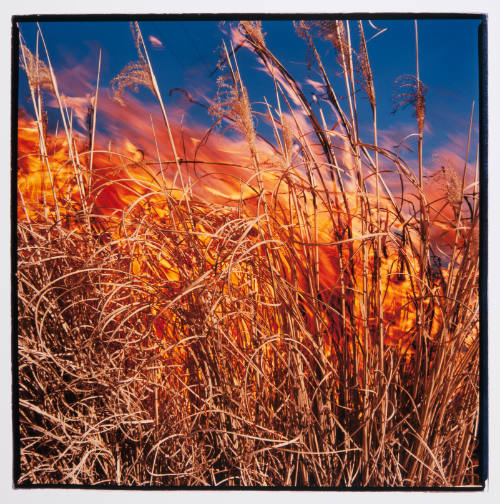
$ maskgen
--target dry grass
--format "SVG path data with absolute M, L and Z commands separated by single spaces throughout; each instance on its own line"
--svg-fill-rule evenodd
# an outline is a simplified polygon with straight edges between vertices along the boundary
M 318 25 L 302 23 L 296 27 L 308 45 L 322 78 L 328 101 L 340 121 L 339 136 L 327 128 L 324 110 L 306 99 L 296 81 L 268 48 L 259 22 L 241 23 L 240 31 L 276 82 L 276 97 L 266 116 L 275 133 L 273 156 L 263 154 L 248 96 L 233 50 L 224 49 L 224 96 L 213 109 L 219 119 L 230 120 L 245 138 L 249 164 L 240 170 L 231 203 L 193 194 L 196 185 L 178 155 L 180 132 L 171 127 L 138 24 L 132 26 L 140 61 L 127 66 L 114 82 L 121 102 L 126 103 L 126 88 L 146 84 L 159 102 L 170 145 L 160 147 L 173 156 L 174 175 L 165 176 L 165 158 L 152 165 L 94 146 L 96 114 L 92 108 L 87 146 L 72 130 L 48 55 L 31 54 L 21 40 L 21 63 L 28 74 L 36 120 L 20 120 L 18 183 L 18 325 L 20 477 L 16 484 L 292 486 L 455 486 L 479 484 L 477 451 L 479 360 L 478 317 L 478 191 L 467 187 L 468 164 L 462 175 L 446 175 L 439 199 L 424 191 L 422 172 L 422 141 L 425 116 L 424 88 L 418 76 L 405 80 L 411 90 L 399 99 L 416 107 L 419 136 L 419 167 L 414 172 L 399 157 L 378 145 L 375 87 L 361 22 L 361 48 L 351 51 L 352 22 L 334 21 Z M 344 78 L 348 111 L 343 111 L 314 44 L 317 35 L 332 40 Z M 44 125 L 43 92 L 53 93 L 59 101 L 65 137 L 56 144 Z M 373 140 L 368 142 L 359 137 L 357 110 L 360 78 L 373 110 Z M 439 259 L 434 230 L 440 224 L 450 245 Z M 400 192 L 391 191 L 389 177 L 399 176 Z

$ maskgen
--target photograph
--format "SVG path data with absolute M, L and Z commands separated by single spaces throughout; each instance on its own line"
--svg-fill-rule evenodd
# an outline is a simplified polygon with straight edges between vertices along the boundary
M 350 490 L 356 489 L 483 490 L 487 477 L 486 230 L 487 130 L 486 81 L 487 17 L 483 14 L 308 14 L 60 15 L 20 15 L 12 17 L 12 342 L 13 486 L 19 488 Z

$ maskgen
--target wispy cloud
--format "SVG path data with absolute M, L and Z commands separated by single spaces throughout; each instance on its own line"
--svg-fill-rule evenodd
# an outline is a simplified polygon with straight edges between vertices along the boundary
M 156 37 L 152 35 L 149 36 L 149 41 L 154 49 L 162 49 L 164 46 L 161 40 Z

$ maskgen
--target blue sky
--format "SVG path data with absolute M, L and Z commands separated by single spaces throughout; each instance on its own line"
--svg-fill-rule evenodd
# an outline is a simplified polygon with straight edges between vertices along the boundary
M 429 166 L 435 150 L 451 143 L 457 150 L 466 134 L 472 102 L 476 102 L 473 140 L 471 152 L 475 153 L 478 128 L 478 29 L 480 19 L 420 19 L 418 23 L 421 79 L 428 87 L 425 145 L 424 155 Z M 229 41 L 230 22 L 222 24 L 215 21 L 171 21 L 159 20 L 139 22 L 141 27 L 166 105 L 177 108 L 187 104 L 180 93 L 168 94 L 172 88 L 185 88 L 196 99 L 212 98 L 216 91 L 214 71 L 219 57 L 218 48 L 223 40 Z M 56 21 L 40 23 L 56 73 L 66 75 L 60 81 L 62 93 L 75 96 L 81 88 L 79 81 L 95 85 L 99 48 L 102 52 L 101 86 L 107 86 L 127 63 L 137 59 L 128 21 L 81 21 L 61 22 Z M 374 73 L 377 102 L 379 129 L 389 143 L 397 143 L 417 129 L 411 106 L 392 115 L 393 82 L 402 74 L 415 74 L 415 41 L 414 22 L 409 19 L 390 20 L 376 19 L 374 25 L 386 30 L 367 44 Z M 263 27 L 267 44 L 301 85 L 308 98 L 314 90 L 305 79 L 319 80 L 314 71 L 307 68 L 307 51 L 303 40 L 297 37 L 290 20 L 264 20 Z M 255 111 L 264 111 L 262 103 L 265 96 L 273 105 L 274 91 L 271 79 L 262 72 L 254 54 L 243 48 L 238 53 L 238 62 Z M 318 42 L 318 48 L 339 96 L 345 93 L 335 60 L 335 52 L 331 44 Z M 361 97 L 359 103 L 362 131 L 367 142 L 371 141 L 371 114 L 367 98 Z M 211 119 L 201 107 L 191 107 L 185 120 L 208 125 Z M 20 29 L 29 46 L 34 50 L 36 25 L 32 23 L 20 23 Z M 30 108 L 26 101 L 28 93 L 24 75 L 21 70 L 19 100 L 29 113 Z M 154 102 L 151 93 L 145 89 L 137 96 L 146 102 Z M 367 40 L 377 32 L 364 20 L 365 33 Z M 349 21 L 355 46 L 357 37 L 356 21 Z M 261 121 L 257 125 L 265 135 L 271 132 Z M 150 35 L 163 43 L 160 48 L 151 43 Z M 414 148 L 415 140 L 408 140 L 408 146 Z M 405 152 L 410 161 L 414 154 Z

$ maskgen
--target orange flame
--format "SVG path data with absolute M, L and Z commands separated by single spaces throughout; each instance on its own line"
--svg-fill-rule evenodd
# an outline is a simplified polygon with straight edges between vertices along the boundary
M 71 220 L 82 203 L 82 196 L 77 183 L 74 164 L 78 165 L 89 189 L 85 197 L 94 214 L 109 217 L 116 216 L 134 206 L 139 206 L 151 213 L 153 218 L 163 219 L 168 213 L 163 190 L 167 189 L 173 197 L 181 201 L 202 202 L 208 205 L 225 205 L 227 214 L 235 215 L 242 202 L 247 216 L 262 216 L 262 200 L 256 190 L 255 172 L 245 142 L 215 134 L 202 146 L 199 139 L 204 137 L 199 130 L 184 129 L 182 138 L 176 127 L 175 143 L 182 146 L 186 159 L 179 160 L 180 170 L 167 156 L 154 160 L 156 147 L 149 134 L 134 138 L 123 137 L 114 152 L 96 147 L 91 174 L 87 165 L 88 159 L 83 139 L 79 139 L 80 153 L 74 163 L 68 160 L 66 138 L 49 136 L 48 148 L 54 186 L 62 216 L 71 227 L 82 224 Z M 310 226 L 317 230 L 318 247 L 312 247 L 301 233 L 304 226 L 290 197 L 289 182 L 283 178 L 283 165 L 267 145 L 259 143 L 265 194 L 274 196 L 276 226 L 287 226 L 288 230 L 281 234 L 283 241 L 290 240 L 289 246 L 303 261 L 304 265 L 311 263 L 310 254 L 317 250 L 320 303 L 330 304 L 340 296 L 340 267 L 338 242 L 331 214 L 318 198 L 317 202 L 316 223 L 312 222 L 314 212 L 312 201 L 302 202 Z M 418 277 L 418 265 L 413 264 L 410 271 L 395 247 L 387 242 L 380 272 L 384 296 L 385 343 L 407 348 L 414 333 L 416 308 L 412 302 L 413 278 Z M 38 134 L 35 122 L 21 115 L 18 130 L 18 183 L 19 193 L 18 218 L 36 220 L 47 207 L 52 208 L 54 204 L 47 168 L 38 154 Z M 149 264 L 146 252 L 141 259 L 135 260 L 131 266 L 134 273 L 160 274 L 171 281 L 179 280 L 179 271 L 166 259 L 161 257 L 155 265 Z M 279 249 L 285 276 L 291 280 L 294 276 L 304 295 L 303 302 L 305 312 L 311 320 L 310 291 L 304 271 L 290 269 L 284 251 Z M 324 338 L 329 341 L 338 340 L 341 317 L 325 310 L 323 318 L 325 325 Z M 361 297 L 355 293 L 362 287 L 351 284 L 352 311 L 351 318 L 356 327 L 362 319 Z M 353 263 L 343 266 L 354 271 L 354 278 L 361 278 L 361 261 L 355 258 Z M 168 145 L 166 132 L 156 130 L 158 145 Z M 360 235 L 360 222 L 353 221 L 353 237 Z M 118 239 L 119 232 L 108 226 L 107 231 L 113 239 Z M 166 323 L 158 320 L 158 333 L 164 333 Z M 436 313 L 433 328 L 438 329 L 441 317 Z M 147 131 L 147 120 L 139 119 L 140 127 Z M 354 250 L 358 250 L 361 242 L 354 240 Z M 208 231 L 201 225 L 196 231 Z M 125 112 L 116 109 L 114 113 L 119 115 Z M 198 158 L 200 163 L 186 162 Z M 242 279 L 233 278 L 237 285 Z

